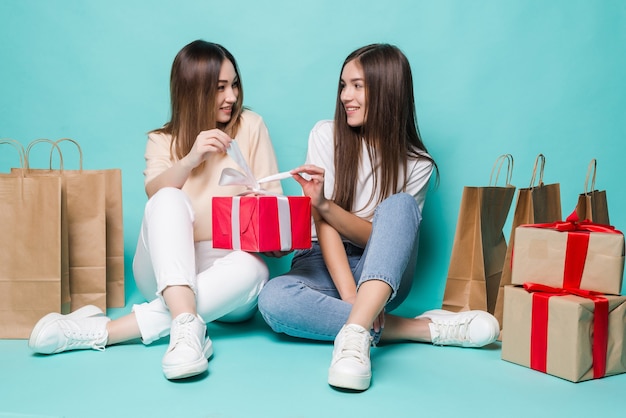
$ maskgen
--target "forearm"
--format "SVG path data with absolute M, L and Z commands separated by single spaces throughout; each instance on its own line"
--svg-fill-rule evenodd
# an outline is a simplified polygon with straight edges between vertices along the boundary
M 350 268 L 341 237 L 336 230 L 322 219 L 318 217 L 314 216 L 317 234 L 323 257 L 334 284 L 338 291 L 342 300 L 352 301 L 356 295 L 356 284 Z
M 371 222 L 363 219 L 345 210 L 330 200 L 325 200 L 324 204 L 317 208 L 318 215 L 327 223 L 331 226 L 340 234 L 355 244 L 364 248 L 368 241 L 371 233 L 372 227 Z
M 184 184 L 187 180 L 193 168 L 184 158 L 175 163 L 174 165 L 160 174 L 148 183 L 145 188 L 148 198 L 152 197 L 160 188 L 169 187 L 182 188 Z

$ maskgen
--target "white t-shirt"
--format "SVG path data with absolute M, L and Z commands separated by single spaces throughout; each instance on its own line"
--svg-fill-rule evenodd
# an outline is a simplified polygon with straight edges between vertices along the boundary
M 327 199 L 332 199 L 335 181 L 334 150 L 334 122 L 330 120 L 324 120 L 317 123 L 310 132 L 308 146 L 307 163 L 316 165 L 325 169 L 325 175 L 324 194 Z M 371 221 L 375 210 L 378 197 L 378 193 L 371 199 L 374 188 L 374 170 L 370 162 L 369 154 L 363 145 L 360 166 L 354 170 L 357 177 L 356 194 L 353 213 L 361 218 Z M 406 192 L 414 197 L 421 211 L 425 201 L 429 182 L 433 169 L 433 164 L 425 158 L 410 159 L 407 164 L 408 174 L 406 184 L 404 184 L 404 173 L 401 171 L 396 192 Z M 314 225 L 312 231 L 314 237 L 316 237 Z

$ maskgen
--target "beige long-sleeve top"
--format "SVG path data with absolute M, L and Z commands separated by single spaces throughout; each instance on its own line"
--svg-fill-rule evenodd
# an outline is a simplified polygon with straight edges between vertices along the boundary
M 243 186 L 222 186 L 218 184 L 222 170 L 227 167 L 243 171 L 227 154 L 210 154 L 203 169 L 189 177 L 181 189 L 189 196 L 195 213 L 194 234 L 195 241 L 203 241 L 212 240 L 212 209 L 211 200 L 213 196 L 232 196 L 242 193 L 247 189 Z M 244 110 L 240 126 L 235 139 L 254 176 L 258 179 L 278 172 L 276 158 L 267 127 L 260 115 L 248 110 Z M 145 152 L 146 166 L 144 173 L 146 185 L 157 176 L 172 166 L 178 160 L 170 154 L 171 135 L 156 133 L 149 133 Z M 265 190 L 275 193 L 283 193 L 279 182 L 263 184 Z

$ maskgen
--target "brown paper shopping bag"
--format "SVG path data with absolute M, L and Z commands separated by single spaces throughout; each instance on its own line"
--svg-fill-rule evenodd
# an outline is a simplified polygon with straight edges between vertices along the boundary
M 67 266 L 67 242 L 63 238 L 66 225 L 63 221 L 62 202 L 62 186 L 60 177 L 33 177 L 25 175 L 25 164 L 23 148 L 18 142 L 10 140 L 1 140 L 0 144 L 10 144 L 17 148 L 20 155 L 20 169 L 18 173 L 0 174 L 0 338 L 28 338 L 33 327 L 40 318 L 51 312 L 67 313 L 69 309 L 69 300 Z
M 122 192 L 122 177 L 120 169 L 83 170 L 83 154 L 80 145 L 74 140 L 67 138 L 56 140 L 57 146 L 66 141 L 75 144 L 79 154 L 80 164 L 79 170 L 85 173 L 103 173 L 105 181 L 105 207 L 106 229 L 106 307 L 125 307 L 124 244 L 123 219 Z
M 556 183 L 545 185 L 543 179 L 545 164 L 545 157 L 542 153 L 536 157 L 529 187 L 519 189 L 511 229 L 508 247 L 502 270 L 502 275 L 499 288 L 494 315 L 502 325 L 503 317 L 504 287 L 511 284 L 511 261 L 514 249 L 515 229 L 521 224 L 546 223 L 562 220 L 560 189 L 560 184 Z
M 86 305 L 94 305 L 105 311 L 106 307 L 106 229 L 105 206 L 105 181 L 103 173 L 92 173 L 79 170 L 64 170 L 62 153 L 55 142 L 45 139 L 40 139 L 31 142 L 26 149 L 26 177 L 60 177 L 62 186 L 62 197 L 66 210 L 68 234 L 69 258 L 69 281 L 71 305 L 72 311 Z M 28 162 L 33 146 L 41 143 L 49 143 L 60 153 L 60 169 L 33 169 Z
M 586 220 L 601 224 L 610 225 L 606 192 L 595 189 L 596 170 L 597 164 L 596 159 L 592 159 L 589 164 L 584 187 L 584 193 L 579 195 L 576 210 L 579 220 Z M 591 183 L 589 188 L 589 182 L 591 176 Z
M 443 309 L 457 312 L 466 310 L 477 309 L 492 312 L 494 308 L 504 259 L 507 247 L 504 235 L 502 230 L 509 212 L 516 187 L 510 184 L 513 167 L 513 158 L 509 153 L 498 158 L 492 170 L 489 187 L 464 187 L 461 202 L 443 300 Z M 502 187 L 496 186 L 499 173 L 505 161 L 507 165 L 506 184 Z M 496 167 L 497 171 L 493 187 L 492 181 Z

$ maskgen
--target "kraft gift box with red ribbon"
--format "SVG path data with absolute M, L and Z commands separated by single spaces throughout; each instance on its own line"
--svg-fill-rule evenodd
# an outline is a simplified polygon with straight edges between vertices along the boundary
M 624 237 L 622 233 L 611 226 L 592 223 L 587 221 L 578 222 L 574 212 L 566 221 L 543 224 L 533 224 L 516 227 L 512 261 L 512 284 L 522 285 L 526 282 L 541 283 L 550 286 L 571 289 L 585 289 L 610 294 L 620 295 L 624 270 Z
M 507 330 L 502 342 L 501 359 L 574 382 L 600 378 L 626 372 L 626 351 L 624 347 L 626 331 L 626 296 L 603 295 L 597 292 L 573 289 L 554 288 L 537 283 L 527 283 L 523 286 L 506 286 L 504 296 L 503 328 Z
M 255 196 L 213 197 L 212 204 L 213 248 L 234 249 L 252 252 L 287 251 L 297 249 L 307 249 L 311 247 L 311 206 L 309 197 L 277 196 Z

